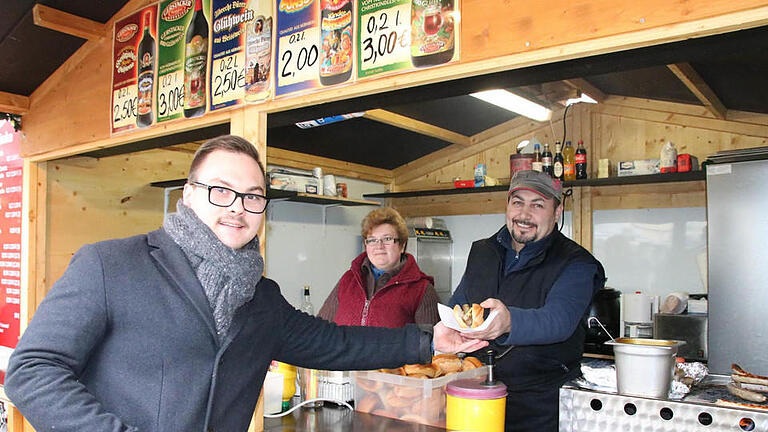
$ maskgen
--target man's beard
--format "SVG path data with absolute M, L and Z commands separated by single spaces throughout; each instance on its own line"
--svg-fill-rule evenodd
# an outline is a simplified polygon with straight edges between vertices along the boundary
M 513 228 L 510 233 L 514 241 L 520 244 L 526 244 L 535 241 L 538 226 L 535 224 L 531 224 L 531 232 L 527 234 L 518 233 L 515 227 L 518 222 L 524 222 L 526 221 L 513 220 Z

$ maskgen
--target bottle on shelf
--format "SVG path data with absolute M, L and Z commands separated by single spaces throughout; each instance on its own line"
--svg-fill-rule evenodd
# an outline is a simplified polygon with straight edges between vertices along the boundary
M 662 148 L 660 152 L 660 169 L 661 173 L 670 173 L 677 172 L 677 151 L 674 144 L 668 141 Z
M 301 311 L 314 316 L 314 310 L 312 302 L 311 303 L 310 289 L 309 285 L 305 285 L 303 289 L 303 296 L 300 308 Z
M 560 142 L 558 141 L 555 145 L 555 154 L 553 160 L 553 177 L 562 181 L 564 172 L 564 160 Z
M 549 174 L 550 176 L 554 176 L 553 172 L 552 159 L 552 154 L 549 148 L 549 144 L 545 142 L 544 146 L 544 150 L 542 154 L 542 168 L 543 172 Z
M 564 170 L 563 179 L 567 181 L 571 181 L 576 179 L 575 166 L 575 154 L 572 145 L 571 141 L 566 141 L 565 146 L 562 152 L 563 154 L 563 164 Z
M 587 179 L 587 154 L 584 145 L 583 140 L 578 140 L 578 146 L 575 153 L 575 161 L 576 179 Z
M 184 77 L 184 117 L 189 118 L 199 116 L 205 113 L 206 105 L 206 90 L 209 30 L 207 21 L 202 10 L 202 0 L 196 0 L 194 13 L 186 31 L 185 42 Z
M 150 126 L 153 122 L 153 114 L 152 110 L 153 102 L 154 73 L 155 55 L 155 40 L 152 35 L 151 29 L 152 25 L 152 15 L 151 11 L 147 11 L 144 15 L 143 26 L 144 26 L 143 35 L 138 47 L 138 62 L 139 68 L 138 83 L 137 118 L 137 127 L 144 127 Z
M 542 158 L 541 151 L 539 143 L 534 143 L 534 151 L 532 165 L 532 170 L 542 172 L 543 170 Z

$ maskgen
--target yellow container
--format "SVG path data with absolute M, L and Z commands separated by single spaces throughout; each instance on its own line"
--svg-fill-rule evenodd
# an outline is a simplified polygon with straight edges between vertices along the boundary
M 269 368 L 272 372 L 283 374 L 283 392 L 282 396 L 283 406 L 283 410 L 288 409 L 290 402 L 290 400 L 294 395 L 296 391 L 296 385 L 295 387 L 297 372 L 296 367 L 291 365 L 273 360 Z
M 446 417 L 446 428 L 450 431 L 498 432 L 504 432 L 505 422 L 506 386 L 498 382 L 489 385 L 481 381 L 473 380 L 459 380 L 449 384 L 446 389 L 447 398 Z

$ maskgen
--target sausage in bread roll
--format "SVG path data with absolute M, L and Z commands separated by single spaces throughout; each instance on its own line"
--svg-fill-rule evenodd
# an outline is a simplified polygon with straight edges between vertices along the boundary
M 484 321 L 484 309 L 478 304 L 472 304 L 471 306 L 467 304 L 461 305 L 456 304 L 454 307 L 453 312 L 455 317 L 461 328 L 475 328 L 480 326 Z

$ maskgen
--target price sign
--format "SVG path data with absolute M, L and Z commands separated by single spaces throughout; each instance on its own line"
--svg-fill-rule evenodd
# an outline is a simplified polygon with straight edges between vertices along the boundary
M 237 53 L 229 56 L 214 60 L 212 66 L 212 105 L 215 106 L 243 98 L 244 97 L 245 77 L 245 53 L 241 51 Z
M 133 84 L 113 90 L 112 123 L 113 130 L 119 130 L 120 128 L 127 127 L 129 128 L 135 126 L 137 113 L 137 85 Z
M 396 4 L 392 7 L 382 8 L 360 16 L 360 48 L 359 52 L 360 60 L 360 70 L 364 76 L 368 72 L 379 72 L 402 68 L 410 65 L 410 2 L 403 4 Z
M 158 118 L 172 118 L 179 117 L 183 112 L 184 88 L 184 80 L 183 69 L 160 76 L 157 98 L 158 112 Z
M 312 27 L 301 31 L 280 37 L 278 44 L 279 48 L 277 60 L 278 70 L 278 86 L 281 87 L 304 82 L 317 80 L 318 76 L 319 41 L 319 27 Z

